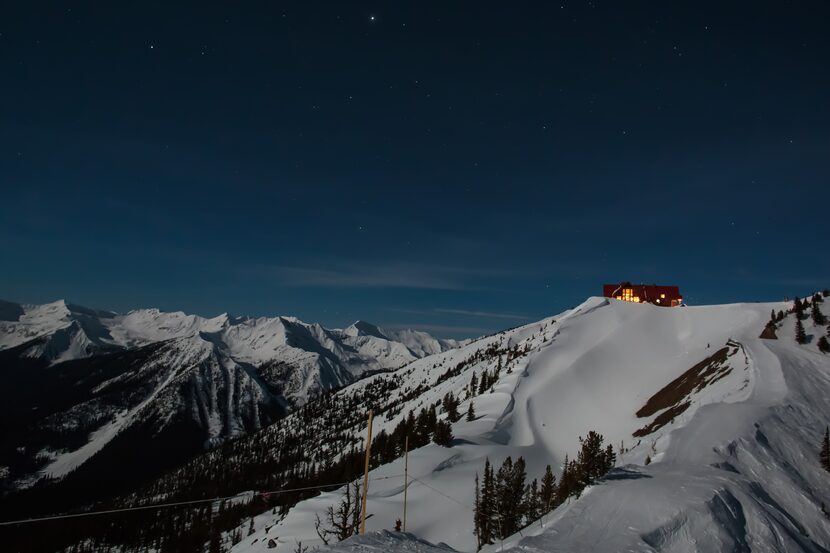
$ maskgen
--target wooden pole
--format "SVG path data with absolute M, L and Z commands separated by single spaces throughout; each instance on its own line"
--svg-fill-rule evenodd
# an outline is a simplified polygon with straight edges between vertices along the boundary
M 405 439 L 405 461 L 404 484 L 404 498 L 403 521 L 403 531 L 406 532 L 407 510 L 407 502 L 408 480 L 408 434 Z
M 366 510 L 368 490 L 369 474 L 369 467 L 372 436 L 372 429 L 373 411 L 369 409 L 368 418 L 367 443 L 366 450 L 364 474 L 364 479 L 362 503 L 361 521 L 360 530 L 361 535 L 365 535 L 365 528 Z

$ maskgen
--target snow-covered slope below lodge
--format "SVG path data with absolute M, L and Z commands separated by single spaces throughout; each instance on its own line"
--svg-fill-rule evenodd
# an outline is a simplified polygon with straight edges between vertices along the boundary
M 226 314 L 211 318 L 146 308 L 122 314 L 77 306 L 61 300 L 43 305 L 23 305 L 0 300 L 0 372 L 5 384 L 0 392 L 0 414 L 7 429 L 0 437 L 0 489 L 26 487 L 44 476 L 62 478 L 117 441 L 132 435 L 135 443 L 126 450 L 147 451 L 141 443 L 166 432 L 175 443 L 167 460 L 158 452 L 157 464 L 170 466 L 205 447 L 263 428 L 287 412 L 328 390 L 348 385 L 368 373 L 398 368 L 428 354 L 456 347 L 459 343 L 415 331 L 389 332 L 361 321 L 345 329 L 328 329 L 290 317 L 233 317 Z M 108 465 L 97 469 L 107 473 Z
M 565 456 L 577 453 L 580 437 L 595 429 L 618 451 L 617 466 L 607 477 L 515 535 L 483 550 L 597 552 L 638 551 L 829 551 L 830 525 L 821 504 L 830 504 L 830 475 L 819 466 L 818 447 L 830 416 L 830 357 L 818 351 L 817 342 L 829 329 L 810 320 L 808 308 L 802 321 L 809 341 L 800 345 L 794 340 L 795 313 L 777 323 L 777 340 L 758 338 L 772 311 L 792 309 L 792 303 L 738 304 L 667 309 L 592 297 L 580 306 L 555 317 L 480 340 L 458 349 L 422 359 L 395 373 L 407 386 L 375 405 L 374 433 L 391 432 L 409 411 L 436 404 L 449 391 L 462 399 L 459 409 L 462 416 L 473 401 L 476 420 L 454 422 L 452 447 L 431 444 L 409 452 L 407 531 L 423 539 L 464 551 L 477 550 L 473 526 L 474 477 L 481 474 L 487 457 L 497 468 L 507 455 L 526 459 L 528 480 L 541 476 L 549 463 L 558 477 Z M 315 516 L 340 503 L 342 489 L 299 502 L 284 518 L 265 512 L 254 519 L 255 532 L 231 549 L 236 553 L 266 551 L 271 538 L 278 552 L 293 551 L 298 541 L 310 547 L 322 546 L 314 527 Z M 372 469 L 368 500 L 368 531 L 390 530 L 403 514 L 403 458 Z M 379 534 L 321 548 L 326 551 L 447 551 L 400 535 Z M 466 397 L 471 379 L 503 365 L 497 381 L 484 393 Z M 380 374 L 337 393 L 354 394 L 391 376 Z M 363 423 L 351 429 L 356 438 L 367 431 Z M 521 355 L 482 354 L 511 349 Z

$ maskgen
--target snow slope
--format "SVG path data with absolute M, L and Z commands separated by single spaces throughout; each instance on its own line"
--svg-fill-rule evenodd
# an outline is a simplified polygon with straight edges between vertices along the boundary
M 520 349 L 523 353 L 505 366 L 491 391 L 460 403 L 463 414 L 472 400 L 478 419 L 453 424 L 454 444 L 449 449 L 432 444 L 410 452 L 407 532 L 433 543 L 443 542 L 460 551 L 475 551 L 472 517 L 474 475 L 482 471 L 486 456 L 497 465 L 508 455 L 525 457 L 529 479 L 540 476 L 548 463 L 558 471 L 566 453 L 575 454 L 579 437 L 594 429 L 624 453 L 618 456 L 618 467 L 607 478 L 510 539 L 485 550 L 544 551 L 824 551 L 830 548 L 830 525 L 820 506 L 830 498 L 830 477 L 818 464 L 817 447 L 830 415 L 830 358 L 817 350 L 816 341 L 828 328 L 803 321 L 811 342 L 800 346 L 793 341 L 794 314 L 779 323 L 778 340 L 758 339 L 771 310 L 788 309 L 791 303 L 739 304 L 669 309 L 592 297 L 583 304 L 556 317 L 473 342 L 461 348 L 415 361 L 400 372 L 411 388 L 427 382 L 426 390 L 387 418 L 376 417 L 374 431 L 391 430 L 407 411 L 437 402 L 448 390 L 463 398 L 472 375 L 494 367 L 499 360 L 474 355 L 493 347 Z M 340 490 L 301 502 L 282 519 L 266 512 L 254 520 L 256 532 L 231 549 L 234 553 L 264 551 L 268 537 L 278 536 L 276 551 L 292 551 L 298 540 L 309 546 L 320 545 L 313 526 L 314 516 L 340 500 Z M 392 529 L 403 510 L 403 459 L 372 470 L 368 501 L 369 531 Z M 378 534 L 327 547 L 325 551 L 440 551 L 409 539 Z M 378 375 L 343 390 L 342 394 L 388 376 Z M 446 379 L 438 378 L 452 366 L 464 367 Z

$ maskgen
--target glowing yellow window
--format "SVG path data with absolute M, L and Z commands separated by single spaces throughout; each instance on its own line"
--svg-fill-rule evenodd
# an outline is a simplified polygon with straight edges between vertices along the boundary
M 640 300 L 640 298 L 635 296 L 635 297 L 632 298 L 632 301 L 635 302 L 639 302 Z
M 664 293 L 661 293 L 660 296 L 662 299 L 666 299 L 664 298 L 666 297 Z

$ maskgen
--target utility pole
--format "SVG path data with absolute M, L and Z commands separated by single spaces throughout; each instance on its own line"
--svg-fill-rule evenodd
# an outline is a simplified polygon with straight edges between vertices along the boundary
M 360 531 L 361 536 L 365 534 L 365 527 L 366 511 L 369 477 L 369 470 L 372 435 L 372 429 L 373 411 L 369 409 L 368 418 L 368 423 L 367 440 L 365 460 L 364 477 L 361 518 Z
M 408 434 L 405 439 L 405 460 L 404 483 L 404 498 L 403 521 L 403 531 L 406 532 L 407 508 L 407 502 L 408 480 Z

